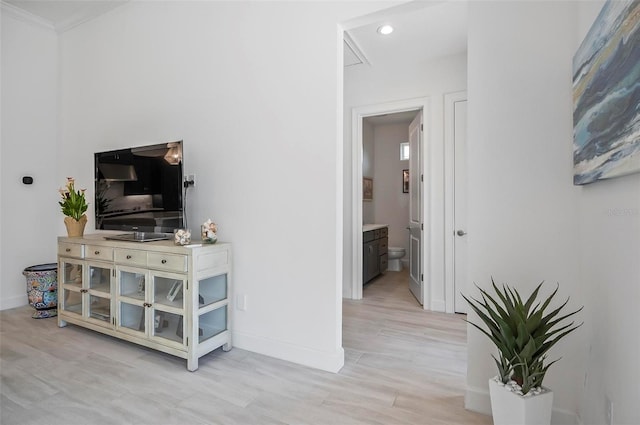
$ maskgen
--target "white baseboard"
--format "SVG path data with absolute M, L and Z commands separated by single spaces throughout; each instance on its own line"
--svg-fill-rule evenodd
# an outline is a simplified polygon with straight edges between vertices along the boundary
M 232 336 L 233 346 L 239 348 L 276 358 L 335 373 L 339 371 L 344 365 L 344 351 L 341 346 L 335 353 L 329 353 L 266 338 L 232 330 Z
M 444 300 L 432 300 L 431 305 L 431 310 L 437 312 L 446 312 L 446 305 Z
M 487 389 L 483 388 L 467 387 L 465 394 L 465 409 L 480 413 L 487 415 L 491 415 L 491 406 L 489 393 L 487 385 Z
M 0 310 L 5 310 L 23 306 L 28 304 L 28 299 L 26 294 L 22 295 L 14 296 L 10 297 L 0 298 Z
M 465 408 L 468 410 L 488 415 L 491 415 L 491 404 L 488 389 L 473 387 L 468 387 L 465 393 Z M 552 412 L 551 425 L 581 425 L 582 423 L 578 415 L 575 413 L 562 409 L 554 408 Z

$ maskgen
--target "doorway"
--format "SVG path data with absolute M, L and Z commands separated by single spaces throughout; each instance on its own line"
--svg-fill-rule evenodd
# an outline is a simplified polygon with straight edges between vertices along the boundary
M 368 291 L 363 291 L 363 297 L 377 292 L 371 287 L 387 284 L 390 279 L 407 292 L 410 290 L 421 305 L 420 270 L 420 222 L 420 179 L 421 171 L 419 158 L 422 135 L 422 109 L 363 117 L 362 158 L 363 197 L 362 204 L 363 215 L 362 228 L 364 238 L 363 251 L 363 283 Z M 370 229 L 381 229 L 381 240 L 371 240 L 374 231 Z M 402 253 L 402 258 L 398 259 L 398 253 Z M 372 193 L 367 192 L 368 187 Z
M 354 108 L 352 116 L 353 148 L 352 178 L 353 185 L 352 210 L 353 248 L 351 253 L 352 269 L 352 283 L 351 299 L 361 300 L 363 296 L 362 276 L 363 255 L 362 251 L 363 241 L 362 229 L 363 221 L 363 177 L 367 177 L 363 173 L 363 123 L 365 118 L 370 117 L 408 112 L 421 112 L 423 121 L 427 121 L 429 106 L 429 98 L 416 99 L 358 108 Z M 424 184 L 414 185 L 418 196 L 415 207 L 419 212 L 416 218 L 422 228 L 427 210 L 424 206 L 425 193 Z M 419 264 L 410 264 L 409 268 L 419 268 L 421 278 L 424 274 L 424 250 L 425 238 L 420 237 L 416 247 L 417 251 L 414 260 Z M 418 172 L 410 173 L 420 177 L 425 174 L 424 157 L 428 143 L 426 135 L 421 138 L 422 149 L 420 149 L 415 162 Z M 424 300 L 425 286 L 421 285 L 416 297 L 420 301 Z M 411 263 L 411 247 L 408 252 Z M 398 182 L 402 181 L 400 176 Z

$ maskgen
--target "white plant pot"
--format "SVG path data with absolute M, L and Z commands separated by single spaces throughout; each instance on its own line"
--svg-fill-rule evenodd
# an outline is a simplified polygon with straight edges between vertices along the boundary
M 489 386 L 493 421 L 494 425 L 550 425 L 553 401 L 553 391 L 546 389 L 538 395 L 522 396 L 510 391 L 503 385 L 493 378 L 489 380 Z

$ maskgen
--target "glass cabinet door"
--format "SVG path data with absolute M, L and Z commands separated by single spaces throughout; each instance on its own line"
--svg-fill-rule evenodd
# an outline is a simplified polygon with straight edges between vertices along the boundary
M 199 342 L 201 343 L 219 334 L 227 329 L 228 277 L 226 273 L 200 280 L 198 283 L 198 300 L 199 304 L 198 323 L 198 328 Z
M 117 269 L 117 294 L 116 298 L 117 304 L 117 317 L 116 324 L 119 329 L 129 333 L 140 334 L 147 334 L 147 316 L 146 312 L 147 308 L 146 296 L 147 288 L 147 272 L 144 270 L 126 269 Z
M 59 297 L 58 303 L 62 311 L 80 316 L 83 314 L 82 303 L 84 291 L 83 285 L 84 271 L 83 263 L 64 259 L 60 259 L 59 272 L 59 287 L 62 291 L 61 297 Z
M 227 304 L 216 309 L 210 311 L 199 316 L 199 342 L 201 343 L 219 334 L 227 329 Z
M 199 308 L 205 307 L 217 302 L 227 299 L 227 275 L 224 274 L 219 275 L 200 280 L 198 285 L 199 299 Z
M 112 321 L 112 306 L 111 299 L 112 277 L 112 268 L 97 264 L 87 264 L 88 276 L 88 309 L 87 313 L 88 317 L 96 320 L 106 325 L 111 325 Z
M 151 284 L 149 288 L 150 304 L 149 312 L 152 316 L 152 325 L 150 328 L 150 335 L 155 339 L 159 339 L 163 344 L 172 345 L 180 348 L 185 345 L 186 338 L 185 331 L 184 314 L 185 304 L 186 282 L 185 276 L 168 273 L 156 272 L 151 272 Z

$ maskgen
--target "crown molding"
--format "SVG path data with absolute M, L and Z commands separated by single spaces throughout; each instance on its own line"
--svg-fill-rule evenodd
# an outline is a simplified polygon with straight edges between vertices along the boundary
M 55 29 L 58 33 L 62 33 L 101 16 L 111 12 L 121 6 L 128 3 L 131 0 L 118 0 L 109 2 L 110 4 L 105 6 L 93 7 L 90 9 L 86 9 L 81 12 L 75 14 L 64 20 L 59 21 L 55 25 Z M 100 3 L 107 3 L 105 2 L 97 2 Z
M 52 22 L 48 20 L 33 14 L 11 4 L 7 3 L 4 1 L 0 1 L 0 9 L 2 13 L 21 21 L 37 25 L 38 26 L 52 31 L 56 31 L 56 27 Z

